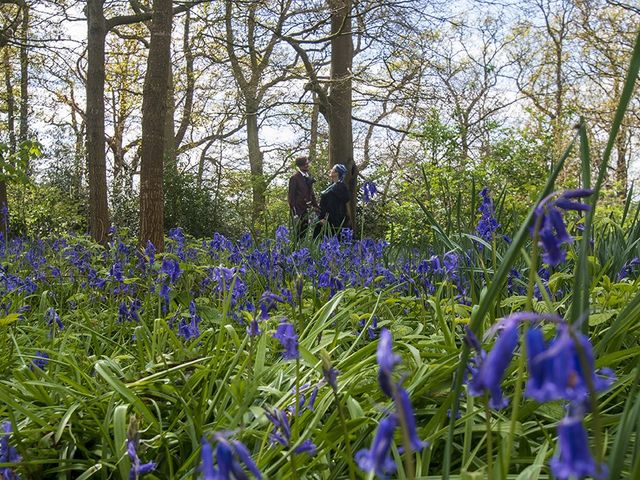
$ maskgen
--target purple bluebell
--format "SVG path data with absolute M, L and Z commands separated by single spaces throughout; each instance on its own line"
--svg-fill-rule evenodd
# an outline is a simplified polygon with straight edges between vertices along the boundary
M 122 268 L 122 263 L 118 262 L 115 262 L 111 267 L 109 270 L 109 275 L 113 277 L 113 279 L 117 282 L 123 282 L 124 280 L 124 272 Z
M 199 469 L 202 474 L 202 480 L 219 480 L 219 473 L 215 466 L 213 451 L 212 445 L 203 437 L 201 440 L 201 461 Z
M 290 244 L 289 232 L 288 228 L 284 225 L 280 225 L 275 232 L 276 246 L 282 246 Z
M 371 324 L 367 329 L 367 336 L 369 340 L 374 340 L 378 335 L 377 331 L 378 325 L 378 320 L 377 316 L 373 316 L 371 320 Z M 358 325 L 361 329 L 365 327 L 366 323 L 365 319 L 361 319 Z
M 162 301 L 162 306 L 161 304 L 162 311 L 163 313 L 167 313 L 169 305 L 170 305 L 170 299 L 171 287 L 167 285 L 163 284 L 160 289 L 160 290 L 159 294 Z
M 300 387 L 300 392 L 298 395 L 298 408 L 295 407 L 295 403 L 287 407 L 287 411 L 294 415 L 299 416 L 306 409 L 313 412 L 315 407 L 315 403 L 319 390 L 319 386 L 316 384 L 311 390 L 311 396 L 310 394 L 307 403 L 307 397 L 306 392 L 311 388 L 311 384 L 306 384 Z M 294 386 L 292 392 L 295 400 L 296 389 Z
M 39 368 L 37 369 L 43 370 L 45 369 L 49 362 L 49 354 L 45 352 L 37 351 L 33 360 L 32 359 L 32 364 L 34 368 Z
M 262 332 L 259 327 L 259 323 L 257 319 L 255 318 L 250 321 L 248 326 L 247 329 L 247 334 L 252 337 L 254 337 L 259 336 Z
M 311 456 L 313 456 L 316 454 L 317 448 L 315 444 L 309 439 L 305 439 L 301 444 L 294 448 L 294 453 L 298 454 L 305 453 Z
M 507 290 L 510 295 L 526 295 L 526 287 L 522 280 L 522 275 L 516 268 L 512 268 L 508 275 L 507 286 Z
M 616 275 L 618 280 L 622 280 L 628 278 L 633 272 L 637 270 L 637 268 L 640 264 L 640 260 L 637 256 L 632 259 L 624 264 L 621 268 L 620 272 Z
M 153 461 L 146 463 L 142 464 L 139 458 L 136 450 L 137 446 L 137 442 L 133 439 L 127 439 L 127 451 L 131 461 L 131 466 L 129 476 L 129 480 L 136 480 L 140 477 L 155 470 L 157 464 Z
M 200 335 L 199 325 L 201 321 L 201 317 L 197 315 L 195 302 L 192 300 L 189 305 L 190 316 L 189 320 L 182 318 L 180 321 L 178 328 L 178 335 L 182 337 L 186 340 L 190 340 L 199 337 Z
M 570 478 L 581 479 L 587 477 L 592 477 L 596 479 L 604 479 L 608 477 L 606 464 L 597 464 L 594 460 L 589 450 L 587 432 L 582 423 L 582 418 L 578 417 L 565 417 L 558 425 L 558 433 L 559 453 L 551 459 L 550 465 L 553 475 L 560 480 L 565 480 Z
M 401 362 L 401 357 L 393 353 L 392 348 L 393 341 L 391 333 L 388 329 L 383 328 L 380 334 L 380 337 L 377 349 L 377 361 L 379 368 L 379 372 L 378 377 L 380 386 L 382 390 L 387 396 L 392 397 L 393 393 L 392 382 L 393 384 L 392 374 L 394 367 Z
M 268 435 L 272 444 L 277 443 L 285 447 L 290 447 L 291 437 L 291 430 L 288 417 L 283 411 L 276 408 L 271 409 L 266 409 L 265 414 L 268 420 L 274 425 L 274 430 Z M 310 455 L 315 455 L 316 451 L 316 447 L 311 440 L 307 439 L 294 449 L 294 453 L 307 453 Z
M 148 259 L 149 265 L 152 266 L 156 263 L 155 262 L 156 249 L 153 243 L 149 240 L 148 240 L 144 250 L 145 254 L 145 255 Z
M 11 423 L 6 421 L 2 423 L 2 431 L 0 431 L 0 464 L 18 464 L 22 459 L 15 448 L 9 444 L 9 437 L 12 431 Z M 3 480 L 18 480 L 21 478 L 19 474 L 15 473 L 13 467 L 9 466 L 0 467 L 0 478 Z
M 495 217 L 495 210 L 493 202 L 489 194 L 489 189 L 485 186 L 480 192 L 480 196 L 482 197 L 482 201 L 478 209 L 481 213 L 481 217 L 476 227 L 476 231 L 481 238 L 490 243 L 493 240 L 495 232 L 501 227 Z
M 513 354 L 518 342 L 518 322 L 513 320 L 504 323 L 504 329 L 498 337 L 493 348 L 486 356 L 482 355 L 475 359 L 477 366 L 468 385 L 469 389 L 469 393 L 473 396 L 483 396 L 487 391 L 490 395 L 489 406 L 495 409 L 500 409 L 505 407 L 509 404 L 507 399 L 503 399 L 501 387 L 501 381 L 512 358 Z
M 397 407 L 398 417 L 403 425 L 405 425 L 409 439 L 411 451 L 418 452 L 429 445 L 429 442 L 420 439 L 417 432 L 417 427 L 410 398 L 407 391 L 400 386 L 397 390 L 397 394 L 399 407 Z
M 397 424 L 397 419 L 396 415 L 392 414 L 382 420 L 379 425 L 371 447 L 368 449 L 362 449 L 356 453 L 355 459 L 360 469 L 368 473 L 372 472 L 380 477 L 385 478 L 389 475 L 394 473 L 396 469 L 396 465 L 391 456 L 391 446 L 393 441 L 393 437 Z
M 276 308 L 278 303 L 284 303 L 285 299 L 280 295 L 270 292 L 272 291 L 266 290 L 261 296 L 259 302 L 264 311 L 269 312 Z
M 162 258 L 161 272 L 165 274 L 171 284 L 175 284 L 178 279 L 182 273 L 178 261 L 167 257 Z
M 283 318 L 281 322 L 278 326 L 275 333 L 273 335 L 280 343 L 284 349 L 283 354 L 283 358 L 286 360 L 299 359 L 298 342 L 298 335 L 296 334 L 294 326 Z
M 370 181 L 368 181 L 363 184 L 363 190 L 364 200 L 366 204 L 370 203 L 371 200 L 375 197 L 378 192 L 377 188 L 374 182 Z
M 215 434 L 214 439 L 217 443 L 214 462 L 214 456 L 213 447 L 205 437 L 201 438 L 201 459 L 200 470 L 203 480 L 223 480 L 246 479 L 248 478 L 242 466 L 242 464 L 259 480 L 262 478 L 261 473 L 253 460 L 247 447 L 241 442 L 237 440 L 228 440 L 224 434 Z
M 336 392 L 338 388 L 337 383 L 337 377 L 340 372 L 331 366 L 327 368 L 323 367 L 323 375 L 325 380 L 331 387 Z
M 566 257 L 566 252 L 562 248 L 562 244 L 571 243 L 573 240 L 566 229 L 562 212 L 568 210 L 585 211 L 590 209 L 589 205 L 574 200 L 589 196 L 593 193 L 591 190 L 583 189 L 566 191 L 560 194 L 552 194 L 541 201 L 534 211 L 534 225 L 539 225 L 540 227 L 538 232 L 540 245 L 543 249 L 543 261 L 551 266 L 555 266 L 563 262 Z
M 50 307 L 45 313 L 45 319 L 46 323 L 54 329 L 54 324 L 60 330 L 64 330 L 64 325 L 54 307 Z
M 543 402 L 562 399 L 571 401 L 588 409 L 588 381 L 592 383 L 597 393 L 609 387 L 615 378 L 612 372 L 608 369 L 601 372 L 594 371 L 594 360 L 592 347 L 587 337 L 578 332 L 571 333 L 571 326 L 560 322 L 557 327 L 558 333 L 554 339 L 547 345 L 544 340 L 542 330 L 537 326 L 530 329 L 526 334 L 527 356 L 529 375 L 525 389 L 525 395 L 538 401 Z M 579 355 L 585 355 L 582 362 Z M 583 361 L 586 367 L 588 371 L 584 371 Z M 575 339 L 579 342 L 577 346 Z
M 416 423 L 410 399 L 408 394 L 402 386 L 400 381 L 394 384 L 392 376 L 393 369 L 401 360 L 400 356 L 393 354 L 392 347 L 393 342 L 391 333 L 388 329 L 383 328 L 380 334 L 377 352 L 377 362 L 379 366 L 379 383 L 383 392 L 394 400 L 397 414 L 397 418 L 401 425 L 408 435 L 410 443 L 407 447 L 412 451 L 419 451 L 428 445 L 428 442 L 424 442 L 420 440 L 417 434 Z

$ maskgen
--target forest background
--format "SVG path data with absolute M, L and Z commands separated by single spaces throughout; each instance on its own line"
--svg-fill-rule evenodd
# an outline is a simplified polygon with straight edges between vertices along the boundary
M 501 218 L 520 218 L 539 190 L 581 121 L 587 125 L 593 152 L 601 152 L 618 103 L 640 19 L 640 8 L 636 2 L 559 0 L 512 1 L 340 0 L 201 1 L 1 0 L 1 10 L 0 165 L 0 202 L 9 204 L 11 231 L 35 236 L 68 231 L 89 232 L 98 242 L 105 242 L 109 225 L 162 246 L 162 232 L 178 225 L 196 237 L 209 237 L 216 231 L 235 238 L 246 230 L 271 236 L 276 226 L 287 223 L 286 186 L 296 155 L 310 156 L 318 192 L 328 183 L 325 173 L 331 164 L 345 163 L 349 168 L 357 233 L 414 244 L 429 240 L 431 219 L 424 215 L 424 206 L 444 228 L 462 231 L 475 223 L 479 188 L 488 186 L 504 210 Z M 610 170 L 606 174 L 604 206 L 622 206 L 638 175 L 640 97 L 634 94 L 616 141 Z M 557 183 L 572 189 L 583 184 L 577 151 Z M 374 202 L 364 203 L 359 186 L 372 180 L 379 190 Z M 594 167 L 601 159 L 593 154 Z

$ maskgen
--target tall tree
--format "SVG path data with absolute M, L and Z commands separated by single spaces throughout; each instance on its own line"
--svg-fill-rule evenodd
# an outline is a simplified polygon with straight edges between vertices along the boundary
M 109 217 L 107 195 L 105 138 L 105 115 L 104 96 L 105 74 L 105 41 L 108 29 L 104 11 L 104 0 L 87 0 L 86 12 L 88 27 L 86 97 L 86 145 L 88 169 L 89 191 L 89 231 L 93 239 L 102 244 L 106 243 L 109 224 Z
M 341 163 L 347 167 L 347 176 L 346 180 L 352 197 L 349 210 L 352 224 L 355 228 L 355 213 L 357 178 L 357 171 L 353 153 L 352 108 L 352 74 L 353 56 L 352 23 L 351 16 L 352 0 L 328 0 L 328 4 L 331 11 L 331 76 L 328 99 L 327 117 L 329 128 L 329 157 L 330 165 Z
M 7 89 L 8 126 L 10 141 L 9 149 L 0 156 L 0 233 L 6 234 L 8 229 L 9 217 L 6 179 L 3 169 L 2 162 L 16 153 L 15 126 L 15 116 L 14 107 L 15 103 L 12 84 L 9 54 L 8 50 L 5 50 L 5 85 Z M 8 45 L 14 37 L 24 15 L 24 11 L 27 7 L 24 0 L 3 0 L 0 4 L 5 5 L 10 5 L 7 17 L 7 21 L 0 26 L 0 48 L 9 49 Z
M 20 112 L 19 117 L 20 119 L 18 141 L 22 143 L 28 139 L 28 117 L 29 113 L 28 108 L 29 100 L 28 95 L 29 77 L 28 73 L 29 61 L 28 43 L 29 33 L 29 5 L 25 3 L 22 8 L 21 36 L 20 47 Z
M 117 15 L 106 19 L 104 10 L 105 0 L 88 0 L 85 9 L 88 26 L 88 45 L 86 95 L 87 156 L 89 183 L 89 231 L 93 239 L 101 243 L 106 243 L 109 223 L 106 174 L 104 85 L 105 81 L 105 42 L 107 33 L 119 26 L 132 24 L 152 19 L 152 14 L 142 8 L 140 2 L 133 0 L 129 2 L 135 13 L 131 15 Z M 198 4 L 205 3 L 211 0 L 193 0 L 178 6 L 172 10 L 172 15 L 183 12 Z
M 142 146 L 140 183 L 140 245 L 146 245 L 147 241 L 151 241 L 158 251 L 163 251 L 164 245 L 163 214 L 163 171 L 168 91 L 169 91 L 169 78 L 171 71 L 171 35 L 173 15 L 171 0 L 154 0 L 149 53 L 143 93 L 142 118 Z
M 592 1 L 578 1 L 580 28 L 577 35 L 580 40 L 581 50 L 586 53 L 579 65 L 584 78 L 580 81 L 588 87 L 582 89 L 581 108 L 594 134 L 593 139 L 596 146 L 603 142 L 604 138 L 598 131 L 608 132 L 613 121 L 617 104 L 620 100 L 628 63 L 634 43 L 635 34 L 640 26 L 640 10 L 634 15 L 614 2 Z M 625 198 L 627 194 L 629 166 L 633 151 L 638 145 L 637 136 L 632 133 L 638 126 L 638 115 L 640 105 L 637 94 L 630 104 L 615 141 L 615 173 L 614 177 L 615 189 L 620 197 Z
M 225 17 L 226 47 L 235 81 L 236 81 L 243 101 L 246 118 L 246 131 L 252 190 L 252 220 L 255 225 L 265 209 L 266 201 L 265 195 L 266 189 L 263 154 L 261 150 L 259 131 L 259 117 L 262 101 L 268 89 L 285 79 L 283 74 L 267 80 L 264 76 L 275 47 L 280 38 L 284 22 L 289 13 L 292 0 L 280 0 L 277 4 L 275 23 L 269 36 L 264 44 L 260 41 L 263 34 L 259 29 L 258 14 L 259 2 L 250 2 L 241 16 L 246 34 L 243 42 L 239 45 L 234 28 L 234 3 L 240 3 L 229 0 L 225 2 Z
M 283 37 L 302 59 L 309 82 L 305 85 L 305 89 L 314 92 L 314 99 L 318 104 L 318 109 L 328 124 L 329 134 L 329 162 L 331 166 L 342 162 L 347 168 L 347 182 L 352 197 L 349 208 L 350 221 L 355 227 L 355 209 L 357 170 L 353 155 L 352 104 L 352 69 L 354 52 L 352 34 L 352 0 L 325 0 L 330 16 L 330 37 L 308 40 L 304 38 L 309 32 L 323 27 L 323 20 L 318 21 L 314 27 L 305 29 L 297 33 L 291 33 Z M 327 86 L 322 80 L 319 71 L 323 65 L 316 65 L 305 47 L 305 42 L 313 45 L 329 43 L 331 48 L 330 67 L 330 78 Z

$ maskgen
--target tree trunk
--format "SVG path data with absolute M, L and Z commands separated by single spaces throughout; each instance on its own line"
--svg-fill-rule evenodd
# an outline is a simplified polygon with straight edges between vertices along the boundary
M 26 141 L 28 136 L 28 67 L 29 63 L 27 41 L 28 43 L 29 23 L 29 5 L 25 4 L 22 8 L 23 15 L 22 22 L 22 36 L 20 50 L 20 68 L 21 72 L 20 83 L 20 117 L 19 134 L 18 138 L 20 143 Z
M 315 162 L 317 158 L 318 143 L 319 131 L 318 125 L 319 117 L 319 104 L 317 100 L 317 95 L 314 91 L 313 96 L 313 106 L 311 114 L 310 127 L 309 153 L 308 157 L 310 162 Z
M 13 85 L 11 79 L 11 68 L 9 56 L 8 47 L 5 47 L 4 54 L 5 80 L 5 84 L 7 92 L 7 127 L 9 131 L 9 155 L 15 154 L 16 150 L 15 123 L 15 102 L 13 92 Z M 0 162 L 0 231 L 5 239 L 9 228 L 9 220 L 8 201 L 6 181 L 2 180 L 3 168 Z
M 87 157 L 89 184 L 89 233 L 94 240 L 102 244 L 106 244 L 109 221 L 107 196 L 105 137 L 105 119 L 104 96 L 105 70 L 105 40 L 107 31 L 103 8 L 104 0 L 88 0 L 86 9 L 88 25 L 88 52 L 86 94 Z
M 0 179 L 0 232 L 5 239 L 8 231 L 9 219 L 8 204 L 7 195 L 6 182 Z M 2 170 L 0 166 L 0 174 L 2 174 Z
M 177 164 L 177 150 L 175 126 L 174 118 L 175 114 L 175 94 L 173 72 L 170 65 L 168 76 L 167 85 L 167 105 L 164 140 L 165 141 L 164 152 L 164 164 L 165 172 L 176 176 L 178 171 Z
M 7 119 L 7 125 L 9 140 L 9 153 L 13 155 L 16 151 L 15 118 L 15 99 L 13 91 L 12 72 L 11 64 L 9 54 L 9 47 L 5 47 L 4 52 L 3 59 L 5 78 L 6 97 Z
M 628 133 L 627 128 L 623 125 L 621 127 L 615 142 L 616 148 L 616 188 L 618 196 L 624 199 L 627 195 L 628 170 L 627 161 L 627 147 Z
M 257 103 L 246 102 L 247 141 L 250 168 L 252 193 L 252 223 L 255 229 L 257 227 L 266 208 L 266 185 L 264 175 L 263 155 L 260 147 L 258 122 L 257 113 Z
M 357 179 L 357 171 L 353 156 L 352 113 L 352 78 L 351 74 L 353 55 L 353 48 L 351 26 L 351 12 L 352 0 L 328 0 L 331 11 L 331 82 L 329 98 L 329 154 L 330 166 L 341 162 L 347 169 L 347 176 L 346 181 L 351 194 L 351 201 L 349 207 L 349 212 L 352 226 L 355 227 L 355 214 Z
M 84 122 L 78 120 L 79 115 L 75 108 L 71 108 L 71 124 L 75 139 L 73 169 L 72 184 L 72 197 L 75 199 L 79 199 L 81 195 L 82 185 L 82 179 L 85 169 L 84 161 L 85 157 L 84 128 L 85 127 Z M 70 97 L 75 105 L 75 97 L 73 85 L 70 85 Z
M 164 245 L 163 216 L 163 170 L 169 78 L 171 67 L 170 48 L 173 13 L 171 0 L 154 0 L 149 54 L 143 92 L 142 119 L 142 127 L 140 209 L 140 246 L 146 245 L 147 241 L 151 241 L 159 252 L 163 251 Z

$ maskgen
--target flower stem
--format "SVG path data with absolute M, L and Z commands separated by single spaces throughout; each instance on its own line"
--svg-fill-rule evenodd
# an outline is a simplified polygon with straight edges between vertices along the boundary
M 485 392 L 485 420 L 486 424 L 487 446 L 487 479 L 492 480 L 493 478 L 493 445 L 491 427 L 491 411 L 489 405 L 489 394 Z
M 350 480 L 355 480 L 355 467 L 353 458 L 352 449 L 349 437 L 349 433 L 346 421 L 346 415 L 345 417 L 344 407 L 336 387 L 333 390 L 335 400 L 338 407 L 338 411 L 343 433 L 345 444 L 345 448 L 348 461 L 349 472 L 349 476 Z
M 409 480 L 413 480 L 415 477 L 415 468 L 413 454 L 413 450 L 411 446 L 411 441 L 409 431 L 406 420 L 408 414 L 404 410 L 402 402 L 398 394 L 396 386 L 392 386 L 394 402 L 398 411 L 398 417 L 401 428 L 404 447 L 403 461 L 405 466 L 406 475 Z

